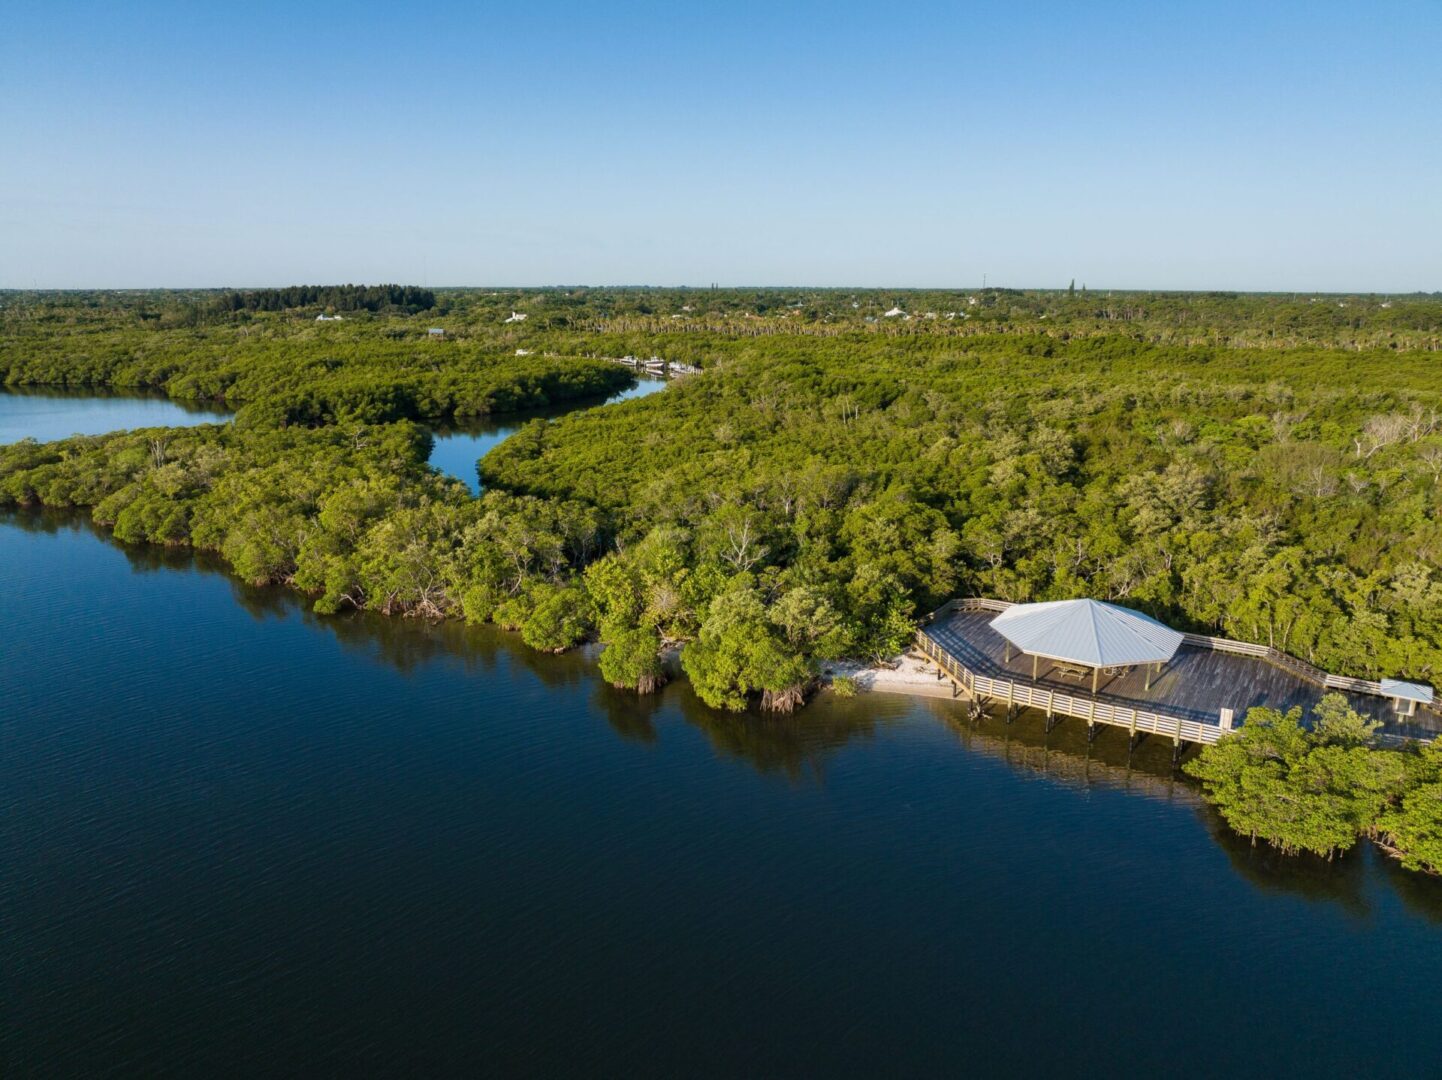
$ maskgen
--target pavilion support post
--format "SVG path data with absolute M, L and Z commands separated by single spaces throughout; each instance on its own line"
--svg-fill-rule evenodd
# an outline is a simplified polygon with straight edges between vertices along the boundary
M 1009 663 L 1010 655 L 1010 651 L 1009 642 L 1006 642 L 1004 646 L 1004 663 Z
M 1094 666 L 1093 673 L 1093 684 L 1092 689 L 1094 696 L 1097 692 L 1098 686 L 1099 668 Z
M 1038 675 L 1038 667 L 1039 657 L 1034 654 L 1033 657 L 1033 671 L 1032 676 L 1033 680 L 1036 680 Z

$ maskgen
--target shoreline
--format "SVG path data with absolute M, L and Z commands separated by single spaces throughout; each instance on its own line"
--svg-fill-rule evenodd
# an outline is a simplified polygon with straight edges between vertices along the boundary
M 965 696 L 954 691 L 953 683 L 943 678 L 938 680 L 935 666 L 914 651 L 909 650 L 883 665 L 854 659 L 830 661 L 821 664 L 819 693 L 830 691 L 832 679 L 844 677 L 854 680 L 858 692 L 883 693 L 957 701 L 965 700 Z M 686 678 L 679 661 L 682 647 L 673 645 L 663 650 L 661 658 L 669 682 Z M 604 647 L 601 642 L 593 640 L 579 645 L 575 651 L 595 665 Z
M 859 692 L 883 693 L 950 700 L 963 700 L 949 680 L 937 678 L 936 669 L 922 657 L 909 650 L 885 664 L 869 664 L 861 661 L 849 660 L 827 662 L 822 665 L 822 677 L 827 680 L 840 677 L 852 678 Z

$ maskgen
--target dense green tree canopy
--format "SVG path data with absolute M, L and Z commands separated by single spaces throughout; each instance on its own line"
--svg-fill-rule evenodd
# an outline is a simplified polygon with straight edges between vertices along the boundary
M 313 595 L 317 607 L 498 620 L 548 650 L 595 635 L 615 649 L 608 677 L 626 687 L 656 684 L 645 650 L 686 642 L 696 684 L 716 704 L 791 703 L 824 658 L 892 655 L 908 641 L 916 615 L 957 592 L 1024 600 L 1090 595 L 1126 602 L 1176 625 L 1272 644 L 1342 674 L 1434 678 L 1442 659 L 1442 450 L 1441 299 L 1035 291 L 667 290 L 443 290 L 423 317 L 406 314 L 427 298 L 402 287 L 294 289 L 239 304 L 218 293 L 0 295 L 0 379 L 7 384 L 149 389 L 238 407 L 234 424 L 177 431 L 149 431 L 0 448 L 0 502 L 83 506 L 121 538 L 219 550 L 246 579 L 288 583 Z M 427 467 L 426 423 L 587 398 L 623 387 L 632 376 L 615 358 L 658 356 L 700 367 L 661 395 L 530 424 L 481 462 L 487 493 L 477 500 Z M 1318 719 L 1338 751 L 1355 749 L 1367 735 Z M 315 307 L 354 303 L 344 320 L 316 322 Z
M 396 285 L 361 286 L 348 284 L 339 286 L 293 286 L 285 288 L 222 293 L 211 302 L 210 310 L 217 313 L 268 311 L 274 312 L 319 307 L 335 311 L 366 311 L 375 312 L 397 309 L 413 313 L 433 308 L 436 302 L 435 293 L 428 289 Z
M 1343 696 L 1333 694 L 1319 704 L 1311 731 L 1303 728 L 1300 708 L 1283 713 L 1263 708 L 1250 709 L 1243 727 L 1186 764 L 1187 772 L 1201 780 L 1208 795 L 1233 830 L 1291 853 L 1308 852 L 1329 857 L 1351 848 L 1362 835 L 1372 833 L 1387 803 L 1403 792 L 1409 775 L 1403 754 L 1369 750 L 1370 725 L 1349 709 Z

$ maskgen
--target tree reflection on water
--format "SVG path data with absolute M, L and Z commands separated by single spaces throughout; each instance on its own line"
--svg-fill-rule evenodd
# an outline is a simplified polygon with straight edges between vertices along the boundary
M 809 706 L 789 715 L 763 713 L 753 709 L 738 714 L 709 709 L 686 685 L 676 687 L 676 694 L 683 718 L 703 734 L 719 756 L 744 762 L 763 774 L 782 773 L 796 782 L 805 778 L 823 780 L 825 763 L 830 754 L 855 739 L 872 737 L 885 721 L 867 702 L 827 700 L 825 707 Z
M 828 761 L 849 743 L 870 740 L 887 727 L 923 711 L 950 732 L 965 749 L 1001 761 L 1015 771 L 1073 788 L 1104 787 L 1192 807 L 1234 871 L 1259 890 L 1337 904 L 1353 918 L 1366 919 L 1375 912 L 1377 880 L 1387 882 L 1406 907 L 1434 923 L 1442 921 L 1442 889 L 1436 879 L 1407 871 L 1365 842 L 1336 860 L 1285 856 L 1233 833 L 1201 798 L 1196 785 L 1172 768 L 1170 741 L 1154 737 L 1129 750 L 1126 732 L 1104 728 L 1094 742 L 1087 739 L 1085 723 L 1068 719 L 1048 733 L 1041 712 L 1023 709 L 1009 722 L 998 712 L 971 720 L 962 701 L 871 695 L 848 700 L 829 695 L 792 715 L 720 712 L 703 705 L 683 680 L 671 682 L 661 693 L 645 697 L 612 688 L 597 676 L 592 649 L 551 656 L 528 649 L 513 635 L 489 626 L 471 627 L 458 620 L 431 622 L 365 612 L 323 616 L 312 613 L 304 596 L 281 586 L 255 587 L 231 576 L 219 555 L 182 548 L 120 544 L 81 513 L 39 509 L 0 512 L 0 522 L 37 533 L 85 532 L 122 552 L 132 573 L 195 573 L 224 577 L 236 604 L 256 621 L 295 619 L 330 634 L 344 647 L 410 675 L 439 660 L 460 664 L 464 671 L 481 675 L 514 666 L 549 688 L 590 687 L 589 702 L 619 738 L 638 749 L 658 746 L 668 721 L 680 720 L 703 735 L 717 757 L 744 763 L 762 775 L 780 775 L 795 783 L 824 783 Z

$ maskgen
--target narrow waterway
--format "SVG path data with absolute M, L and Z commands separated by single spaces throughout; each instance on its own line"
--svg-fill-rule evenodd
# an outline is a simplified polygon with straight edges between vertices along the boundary
M 463 424 L 438 427 L 433 430 L 434 445 L 429 462 L 441 471 L 465 482 L 474 495 L 481 492 L 476 465 L 480 458 L 526 423 L 536 419 L 552 419 L 580 409 L 649 395 L 665 388 L 666 380 L 654 377 L 640 376 L 634 385 L 610 397 L 570 403 L 566 405 Z

